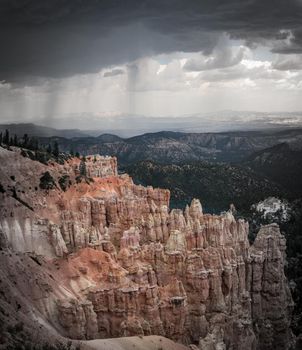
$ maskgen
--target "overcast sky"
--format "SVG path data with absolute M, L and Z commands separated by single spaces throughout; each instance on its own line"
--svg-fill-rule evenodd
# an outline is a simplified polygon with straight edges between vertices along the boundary
M 201 1 L 193 0 L 132 0 L 0 0 L 0 121 L 22 121 L 50 119 L 73 114 L 90 113 L 99 117 L 123 114 L 154 116 L 178 116 L 222 110 L 287 111 L 302 111 L 302 0 L 205 0 Z

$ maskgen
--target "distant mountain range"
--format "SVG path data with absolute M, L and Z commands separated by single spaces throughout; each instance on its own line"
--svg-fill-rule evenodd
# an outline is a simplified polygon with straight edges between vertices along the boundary
M 243 160 L 255 152 L 274 146 L 281 143 L 288 143 L 293 144 L 297 147 L 302 147 L 302 129 L 287 129 L 282 131 L 278 130 L 212 133 L 186 133 L 166 131 L 155 133 L 149 133 L 129 138 L 122 138 L 115 135 L 108 134 L 104 134 L 97 137 L 74 137 L 70 138 L 62 137 L 40 137 L 40 143 L 45 144 L 53 143 L 55 140 L 59 143 L 61 151 L 68 152 L 72 150 L 81 154 L 89 154 L 98 153 L 104 155 L 113 155 L 118 157 L 119 163 L 124 165 L 144 160 L 151 160 L 162 163 L 178 163 L 190 161 L 206 160 L 217 162 L 238 162 Z
M 302 150 L 302 128 L 268 129 L 260 131 L 238 131 L 214 133 L 189 133 L 169 131 L 162 131 L 154 133 L 148 133 L 128 138 L 123 138 L 113 134 L 104 133 L 96 137 L 89 135 L 83 131 L 75 129 L 57 129 L 31 124 L 1 124 L 0 133 L 8 129 L 11 135 L 15 134 L 21 138 L 25 134 L 37 137 L 42 145 L 58 141 L 61 151 L 68 152 L 72 150 L 81 154 L 99 153 L 105 155 L 116 155 L 119 159 L 120 163 L 125 164 L 133 163 L 147 159 L 163 163 L 177 163 L 189 161 L 207 160 L 212 161 L 231 161 L 238 162 L 246 159 L 254 153 L 262 151 L 280 144 L 290 145 L 290 152 Z
M 227 110 L 215 112 L 191 114 L 180 116 L 166 116 L 158 117 L 132 114 L 114 113 L 72 113 L 32 120 L 31 122 L 48 127 L 67 130 L 71 127 L 79 130 L 71 130 L 71 134 L 68 137 L 73 134 L 74 137 L 79 136 L 74 134 L 82 130 L 86 135 L 95 136 L 105 133 L 115 134 L 121 137 L 130 137 L 139 135 L 145 133 L 152 133 L 166 130 L 189 133 L 196 132 L 200 133 L 211 132 L 254 130 L 262 130 L 295 127 L 302 127 L 302 112 L 287 112 L 273 113 L 250 111 L 237 111 Z

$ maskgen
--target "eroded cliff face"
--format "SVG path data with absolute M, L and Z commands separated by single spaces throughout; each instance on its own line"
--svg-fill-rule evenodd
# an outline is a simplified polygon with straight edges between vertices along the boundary
M 261 349 L 274 349 L 285 348 L 289 345 L 288 331 L 290 324 L 291 313 L 293 308 L 293 303 L 289 289 L 287 280 L 284 274 L 284 269 L 286 242 L 284 237 L 280 232 L 278 225 L 272 224 L 261 228 L 252 247 L 250 249 L 250 263 L 248 267 L 250 283 L 249 282 L 252 301 L 252 317 L 255 327 L 255 331 L 261 345 Z
M 92 157 L 88 167 L 90 174 L 94 174 L 93 182 L 76 183 L 76 173 L 75 160 L 71 160 L 62 165 L 55 164 L 46 166 L 22 157 L 17 151 L 11 152 L 2 149 L 0 153 L 1 169 L 1 182 L 6 191 L 1 197 L 0 237 L 3 247 L 20 253 L 33 252 L 43 257 L 41 265 L 45 274 L 51 278 L 45 278 L 45 285 L 50 286 L 35 305 L 40 315 L 62 335 L 75 339 L 107 338 L 136 335 L 161 335 L 186 344 L 194 343 L 202 349 L 266 349 L 289 349 L 293 342 L 290 326 L 292 302 L 284 273 L 285 253 L 285 241 L 276 224 L 262 227 L 253 245 L 248 242 L 248 224 L 242 220 L 236 220 L 230 211 L 220 216 L 203 214 L 200 202 L 195 199 L 184 211 L 177 209 L 169 210 L 169 191 L 135 185 L 127 175 L 117 176 L 116 160 L 109 158 L 94 171 Z M 49 171 L 57 184 L 61 176 L 69 175 L 70 185 L 65 192 L 58 187 L 47 191 L 39 189 L 39 178 L 45 171 Z M 21 201 L 11 196 L 13 186 Z M 13 156 L 15 165 L 9 165 Z M 101 171 L 102 166 L 109 170 Z

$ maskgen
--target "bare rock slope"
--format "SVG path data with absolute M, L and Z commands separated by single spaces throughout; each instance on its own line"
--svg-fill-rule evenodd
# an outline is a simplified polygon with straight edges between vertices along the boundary
M 284 273 L 285 253 L 285 241 L 276 224 L 262 227 L 253 245 L 248 242 L 248 224 L 242 220 L 236 221 L 230 211 L 220 216 L 204 214 L 199 200 L 195 200 L 183 210 L 169 208 L 169 191 L 135 185 L 128 175 L 117 175 L 115 158 L 87 157 L 86 168 L 92 178 L 79 179 L 80 160 L 73 158 L 61 165 L 55 164 L 44 165 L 21 156 L 19 150 L 8 151 L 0 148 L 1 176 L 2 191 L 0 201 L 1 281 L 0 286 L 1 310 L 10 312 L 0 313 L 4 323 L 12 319 L 33 323 L 55 335 L 81 340 L 122 337 L 159 335 L 184 344 L 194 344 L 201 349 L 281 349 L 290 349 L 294 342 L 290 328 L 292 301 Z M 43 184 L 46 172 L 51 185 Z M 63 179 L 66 186 L 61 186 Z

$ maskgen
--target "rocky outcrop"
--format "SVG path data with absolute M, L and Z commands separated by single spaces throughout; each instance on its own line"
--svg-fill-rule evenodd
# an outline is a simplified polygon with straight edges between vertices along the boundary
M 14 184 L 9 180 L 9 174 L 4 174 L 6 189 L 13 185 L 25 191 L 23 198 L 33 207 L 33 211 L 16 204 L 8 193 L 2 194 L 1 221 L 1 242 L 5 242 L 5 247 L 24 252 L 35 252 L 44 256 L 48 263 L 47 268 L 64 293 L 50 293 L 53 307 L 42 314 L 61 334 L 76 339 L 108 338 L 137 335 L 162 335 L 179 342 L 199 344 L 200 349 L 283 349 L 289 349 L 293 340 L 289 326 L 292 302 L 284 273 L 285 255 L 285 241 L 276 225 L 262 227 L 253 245 L 248 242 L 248 224 L 242 220 L 235 220 L 231 211 L 218 215 L 204 214 L 199 200 L 195 199 L 183 211 L 179 209 L 169 210 L 169 191 L 135 185 L 128 175 L 117 175 L 115 161 L 107 159 L 110 165 L 108 175 L 94 177 L 92 182 L 75 182 L 64 191 L 57 187 L 48 191 L 29 187 L 30 179 L 21 167 L 16 172 Z M 73 159 L 70 164 L 47 166 L 33 163 L 31 167 L 42 173 L 48 168 L 56 182 L 67 170 L 71 180 L 77 177 Z M 96 173 L 101 174 L 102 160 L 97 161 Z M 90 174 L 94 174 L 92 156 Z M 30 160 L 16 157 L 21 162 Z
M 75 339 L 93 339 L 98 338 L 98 326 L 97 321 L 96 314 L 92 306 L 91 302 L 88 301 L 80 302 L 76 299 L 70 299 L 72 300 L 59 301 L 58 303 L 59 321 L 61 325 L 67 332 L 70 338 Z
M 278 349 L 289 348 L 293 340 L 289 330 L 290 324 L 290 316 L 293 308 L 293 304 L 287 281 L 284 272 L 286 242 L 284 237 L 280 232 L 278 225 L 272 224 L 261 228 L 250 251 L 249 277 L 250 292 L 252 300 L 252 318 L 255 325 L 255 330 L 259 340 L 259 349 L 267 350 L 268 349 Z
M 142 242 L 144 227 L 131 227 L 121 234 L 119 246 L 112 253 L 107 251 L 108 263 L 116 261 L 116 268 L 110 268 L 108 274 L 100 276 L 92 287 L 88 288 L 86 296 L 95 315 L 99 336 L 106 338 L 124 336 L 159 334 L 183 343 L 200 342 L 200 348 L 253 349 L 289 349 L 292 339 L 289 324 L 292 303 L 283 270 L 284 264 L 284 239 L 276 226 L 263 227 L 253 246 L 249 245 L 247 238 L 247 225 L 242 221 L 236 221 L 230 212 L 218 217 L 202 214 L 201 209 L 196 212 L 197 202 L 193 201 L 185 213 L 173 210 L 168 216 L 166 222 L 169 235 L 166 241 L 162 235 L 154 241 Z M 70 337 L 85 338 L 87 330 L 84 325 L 76 336 L 74 327 L 71 334 L 64 310 L 60 309 L 59 315 L 64 318 L 65 330 Z M 79 307 L 66 309 L 68 321 L 71 313 L 85 325 L 85 319 L 76 313 Z M 83 266 L 79 274 L 92 275 Z M 102 244 L 93 248 L 104 251 Z M 106 237 L 110 243 L 110 228 Z M 123 276 L 118 272 L 123 269 Z M 101 264 L 100 271 L 105 267 Z

